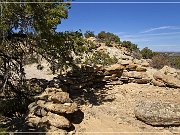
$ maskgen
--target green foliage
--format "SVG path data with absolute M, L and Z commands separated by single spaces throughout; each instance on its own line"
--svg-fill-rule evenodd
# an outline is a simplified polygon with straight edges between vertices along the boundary
M 180 56 L 170 56 L 169 58 L 170 64 L 171 66 L 177 69 L 180 69 Z
M 4 111 L 11 113 L 15 112 L 12 107 L 16 107 L 16 110 L 26 110 L 27 104 L 30 97 L 31 91 L 26 90 L 26 82 L 24 70 L 24 66 L 26 63 L 25 59 L 29 56 L 33 54 L 39 55 L 46 59 L 51 65 L 53 67 L 65 69 L 69 66 L 75 67 L 73 60 L 72 52 L 79 54 L 85 51 L 87 47 L 83 46 L 84 42 L 83 38 L 82 33 L 78 32 L 57 32 L 55 31 L 58 24 L 60 24 L 62 19 L 67 19 L 68 15 L 68 11 L 70 7 L 69 3 L 59 3 L 58 2 L 58 0 L 54 0 L 56 3 L 27 3 L 33 1 L 27 0 L 26 3 L 8 3 L 11 0 L 6 0 L 7 3 L 1 0 L 0 6 L 2 7 L 2 12 L 0 18 L 0 62 L 2 63 L 0 67 L 0 81 L 2 81 L 2 85 L 0 88 L 8 98 L 10 96 L 11 100 L 6 100 L 9 102 L 4 102 L 5 107 Z M 48 2 L 48 0 L 38 0 L 35 2 Z M 16 0 L 12 1 L 15 2 L 19 2 Z M 63 2 L 63 0 L 59 0 L 60 1 L 59 2 Z M 53 71 L 56 68 L 52 68 Z M 12 83 L 16 81 L 16 84 Z
M 104 31 L 100 31 L 102 32 L 98 33 L 98 38 L 101 40 L 105 40 L 107 36 L 106 32 Z
M 136 44 L 131 43 L 133 42 L 127 41 L 123 41 L 121 45 L 123 46 L 121 47 L 126 47 L 127 48 L 131 51 L 135 50 L 139 50 L 139 49 Z
M 85 38 L 95 37 L 95 35 L 93 31 L 86 31 L 84 34 Z
M 12 28 L 22 30 L 20 31 L 26 32 L 31 30 L 31 32 L 34 32 L 39 34 L 42 33 L 46 33 L 48 32 L 57 26 L 57 24 L 61 23 L 62 18 L 63 19 L 66 19 L 68 16 L 68 9 L 70 8 L 70 4 L 68 3 L 58 3 L 58 0 L 52 0 L 57 3 L 28 3 L 29 2 L 33 2 L 30 0 L 26 0 L 27 3 L 3 3 L 0 4 L 2 7 L 1 26 L 5 31 L 8 30 L 12 30 Z M 35 2 L 48 2 L 48 0 L 38 0 Z M 6 2 L 10 2 L 10 0 L 6 0 Z M 14 2 L 19 2 L 16 0 L 14 0 Z M 62 2 L 62 0 L 59 0 L 59 2 Z M 3 0 L 0 1 L 3 2 Z
M 107 46 L 109 46 L 113 43 L 115 43 L 119 44 L 120 42 L 120 38 L 116 35 L 112 33 L 103 31 L 102 31 L 97 35 L 99 36 L 97 36 L 100 41 L 106 43 Z
M 166 65 L 170 66 L 170 63 L 168 55 L 163 53 L 159 53 L 161 54 L 158 54 L 152 57 L 152 63 L 151 61 L 150 65 L 155 68 L 160 69 L 162 68 Z
M 0 128 L 0 135 L 6 135 L 7 133 L 6 134 L 6 129 L 4 128 Z
M 73 57 L 71 54 L 72 50 L 76 55 L 78 55 L 83 52 L 86 51 L 86 46 L 82 46 L 85 44 L 85 40 L 82 37 L 82 33 L 78 32 L 79 31 L 74 32 L 70 32 L 66 31 L 67 32 L 55 32 L 51 35 L 47 35 L 46 37 L 46 41 L 39 42 L 39 46 L 38 50 L 41 55 L 53 66 L 54 66 L 59 69 L 65 69 L 69 66 L 75 66 L 73 62 Z
M 148 47 L 144 47 L 146 48 L 143 48 L 140 52 L 143 58 L 146 59 L 150 59 L 154 56 L 154 52 L 150 49 Z
M 72 49 L 77 52 L 81 49 L 78 45 L 83 41 L 79 40 L 78 42 L 79 33 L 67 33 L 69 32 L 61 33 L 55 32 L 57 25 L 60 24 L 62 19 L 67 19 L 68 15 L 68 11 L 70 7 L 69 3 L 58 3 L 58 1 L 56 0 L 57 3 L 27 3 L 33 1 L 27 0 L 26 3 L 0 3 L 1 8 L 2 6 L 2 11 L 0 19 L 1 23 L 0 24 L 1 37 L 0 42 L 0 58 L 2 62 L 3 60 L 4 66 L 3 73 L 11 68 L 12 70 L 12 66 L 8 68 L 8 65 L 14 65 L 14 69 L 23 76 L 23 72 L 24 58 L 28 55 L 34 52 L 39 55 L 41 55 L 46 59 L 52 64 L 61 65 L 62 69 L 66 65 L 73 62 L 71 56 L 70 58 L 70 53 Z M 35 2 L 48 2 L 47 0 L 43 1 L 39 0 Z M 62 0 L 59 0 L 59 2 L 62 2 Z M 15 0 L 14 2 L 19 2 Z M 19 72 L 19 67 L 21 67 Z M 5 1 L 9 2 L 10 0 Z M 9 64 L 13 62 L 13 64 Z
M 114 64 L 118 62 L 118 59 L 115 57 L 112 58 L 107 54 L 103 52 L 97 51 L 93 53 L 90 57 L 86 58 L 85 62 L 83 63 L 86 64 L 91 65 L 95 65 L 100 64 L 106 66 L 104 65 L 109 65 Z

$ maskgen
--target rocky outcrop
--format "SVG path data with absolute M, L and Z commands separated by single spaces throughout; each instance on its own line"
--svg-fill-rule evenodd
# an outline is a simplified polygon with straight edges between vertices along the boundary
M 69 93 L 73 92 L 74 93 L 78 93 L 80 92 L 76 90 L 80 90 L 92 87 L 100 86 L 105 85 L 123 85 L 121 84 L 125 83 L 152 84 L 161 87 L 170 87 L 179 88 L 180 86 L 179 80 L 170 75 L 166 75 L 159 71 L 156 73 L 154 73 L 158 70 L 155 70 L 151 71 L 150 68 L 144 67 L 140 65 L 133 63 L 133 61 L 126 61 L 126 62 L 119 64 L 114 64 L 109 66 L 105 66 L 99 65 L 95 66 L 79 65 L 78 69 L 67 72 L 67 73 L 54 78 L 51 82 L 50 80 L 48 87 L 65 88 Z
M 135 109 L 135 114 L 136 118 L 137 118 L 142 121 L 146 123 L 147 124 L 155 126 L 180 126 L 180 104 L 176 103 L 164 102 L 154 102 L 142 101 L 138 103 Z
M 174 77 L 171 75 L 166 75 L 161 72 L 156 72 L 153 76 L 156 81 L 162 84 L 162 87 L 164 85 L 165 86 L 177 88 L 180 88 L 180 80 L 179 79 Z M 154 83 L 154 85 L 157 85 L 157 83 Z
M 80 89 L 99 84 L 118 85 L 120 85 L 124 83 L 134 83 L 145 84 L 150 83 L 151 79 L 146 72 L 146 68 L 143 67 L 133 63 L 129 61 L 130 62 L 125 62 L 121 64 L 116 64 L 104 67 L 99 65 L 95 67 L 89 66 L 85 66 L 81 65 L 81 67 L 79 71 L 71 71 L 64 75 L 58 77 L 62 84 L 65 85 L 71 89 Z
M 160 72 L 166 75 L 170 75 L 176 78 L 180 79 L 180 71 L 179 71 L 176 69 L 172 68 L 168 66 L 164 66 L 160 71 L 159 69 Z
M 64 132 L 65 134 L 65 128 L 67 129 L 71 127 L 71 123 L 66 117 L 66 115 L 71 114 L 72 114 L 77 111 L 78 111 L 78 107 L 76 103 L 73 103 L 69 97 L 69 94 L 63 91 L 61 90 L 63 89 L 51 88 L 46 88 L 46 89 L 43 93 L 38 96 L 35 97 L 35 102 L 31 103 L 28 107 L 29 111 L 28 117 L 27 115 L 26 120 L 27 125 L 33 128 L 42 128 L 47 132 L 53 131 L 60 132 Z
M 98 84 L 97 83 L 101 84 L 104 77 L 104 75 L 101 70 L 101 66 L 94 67 L 90 66 L 83 65 L 79 65 L 79 69 L 70 71 L 63 75 L 58 76 L 57 79 L 59 79 L 61 83 L 62 84 L 68 88 L 68 89 L 72 90 L 76 89 L 80 89 L 84 88 L 94 85 Z

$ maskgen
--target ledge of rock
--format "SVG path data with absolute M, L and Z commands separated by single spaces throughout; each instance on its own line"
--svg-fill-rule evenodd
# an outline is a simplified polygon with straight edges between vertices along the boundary
M 166 102 L 158 102 L 142 101 L 138 103 L 135 109 L 135 114 L 136 118 L 137 118 L 142 121 L 146 123 L 147 124 L 155 126 L 180 126 L 180 104 L 176 103 Z

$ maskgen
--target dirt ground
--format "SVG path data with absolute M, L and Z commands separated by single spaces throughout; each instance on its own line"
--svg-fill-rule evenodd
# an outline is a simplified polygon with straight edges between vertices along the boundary
M 153 127 L 142 122 L 136 119 L 134 113 L 134 109 L 136 105 L 139 101 L 168 101 L 180 103 L 180 89 L 167 88 L 163 87 L 158 87 L 148 84 L 137 84 L 131 83 L 127 84 L 110 86 L 107 86 L 106 92 L 104 94 L 104 100 L 101 104 L 97 105 L 93 104 L 83 105 L 79 107 L 84 114 L 83 121 L 77 124 L 73 124 L 75 127 L 75 131 L 69 133 L 71 134 L 82 135 L 86 134 L 101 135 L 107 134 L 114 135 L 120 134 L 133 135 L 180 135 L 180 127 Z M 49 69 L 45 69 L 42 71 L 37 71 L 36 64 L 26 67 L 27 78 L 32 78 L 34 77 L 38 78 L 42 78 L 50 80 L 54 77 L 49 71 Z M 96 93 L 97 95 L 100 93 Z
M 75 124 L 76 134 L 96 134 L 100 135 L 107 134 L 115 135 L 113 134 L 140 135 L 157 135 L 161 134 L 166 135 L 170 135 L 174 134 L 176 135 L 180 135 L 180 127 L 165 127 L 167 128 L 159 127 L 153 127 L 142 122 L 136 119 L 134 115 L 134 108 L 138 102 L 143 100 L 158 101 L 162 100 L 163 101 L 167 101 L 176 102 L 180 103 L 180 89 L 177 89 L 158 87 L 147 84 L 146 85 L 140 84 L 136 84 L 130 83 L 132 84 L 128 84 L 112 86 L 107 92 L 106 95 L 107 101 L 111 102 L 104 102 L 100 105 L 85 105 L 81 106 L 81 109 L 84 114 L 84 120 L 79 124 Z

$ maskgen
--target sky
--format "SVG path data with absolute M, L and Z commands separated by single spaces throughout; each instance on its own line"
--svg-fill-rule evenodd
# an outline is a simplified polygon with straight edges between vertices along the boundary
M 69 12 L 69 16 L 67 20 L 63 20 L 61 24 L 57 26 L 58 31 L 76 31 L 80 29 L 84 32 L 87 30 L 94 31 L 95 35 L 101 31 L 105 31 L 114 33 L 120 37 L 121 41 L 128 40 L 138 45 L 140 49 L 147 47 L 155 51 L 161 51 L 180 52 L 180 5 L 180 0 L 158 0 L 158 2 L 179 2 L 179 3 L 73 3 Z M 76 0 L 73 2 L 138 2 L 147 2 L 142 0 L 112 0 L 114 1 L 108 0 Z M 152 2 L 157 2 L 157 0 L 149 0 L 148 2 Z

